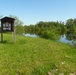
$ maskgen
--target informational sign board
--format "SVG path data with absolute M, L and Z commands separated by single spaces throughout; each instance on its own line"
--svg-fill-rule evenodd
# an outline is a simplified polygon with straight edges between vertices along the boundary
M 15 32 L 14 25 L 14 20 L 16 19 L 9 17 L 5 17 L 1 19 L 1 42 L 3 42 L 3 32 L 11 32 L 15 33 L 14 30 Z M 14 35 L 15 37 L 15 34 Z M 14 39 L 15 41 L 15 38 Z
M 3 29 L 1 30 L 6 31 L 11 31 L 11 23 L 6 22 L 6 23 L 3 24 Z
M 1 27 L 2 31 L 6 31 L 4 32 L 9 31 L 13 32 L 14 30 L 14 20 L 16 19 L 8 17 L 5 17 L 1 19 Z

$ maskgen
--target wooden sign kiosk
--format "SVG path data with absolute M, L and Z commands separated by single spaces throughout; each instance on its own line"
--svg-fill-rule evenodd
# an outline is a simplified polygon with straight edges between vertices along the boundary
M 1 19 L 1 42 L 3 42 L 3 32 L 14 32 L 14 20 L 16 19 L 8 17 L 5 17 Z

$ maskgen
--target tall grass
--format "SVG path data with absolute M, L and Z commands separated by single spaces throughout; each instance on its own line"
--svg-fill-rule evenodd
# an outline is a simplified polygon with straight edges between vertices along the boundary
M 14 44 L 12 40 L 12 35 L 8 34 L 4 34 L 4 41 L 5 39 L 6 43 L 0 43 L 0 75 L 45 75 L 49 74 L 49 73 L 53 75 L 57 75 L 61 74 L 68 75 L 71 73 L 76 73 L 76 49 L 73 48 L 68 45 L 62 44 L 64 43 L 59 43 L 51 40 L 47 40 L 40 38 L 35 38 L 20 36 L 16 36 L 16 43 Z

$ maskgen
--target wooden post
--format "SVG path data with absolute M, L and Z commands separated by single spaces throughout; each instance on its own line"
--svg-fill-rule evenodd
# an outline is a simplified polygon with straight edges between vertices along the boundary
M 13 33 L 12 31 L 13 41 L 15 44 L 16 42 L 16 33 L 15 28 Z
M 3 42 L 3 32 L 1 30 L 1 42 Z
M 1 23 L 1 41 L 3 44 L 3 36 L 2 25 L 4 23 Z

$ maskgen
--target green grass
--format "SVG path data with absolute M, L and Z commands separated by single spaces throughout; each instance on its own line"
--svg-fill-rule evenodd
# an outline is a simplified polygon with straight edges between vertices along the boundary
M 73 48 L 68 45 L 64 44 L 65 43 L 60 43 L 50 40 L 48 40 L 40 38 L 34 38 L 21 36 L 17 36 L 16 38 L 16 42 L 15 45 L 12 41 L 12 35 L 8 34 L 4 34 L 4 40 L 6 40 L 6 42 L 4 43 L 0 43 L 0 75 L 48 75 L 46 74 L 51 73 L 53 75 L 59 75 L 64 73 L 64 75 L 69 75 L 71 73 L 75 73 L 76 71 L 76 49 Z

